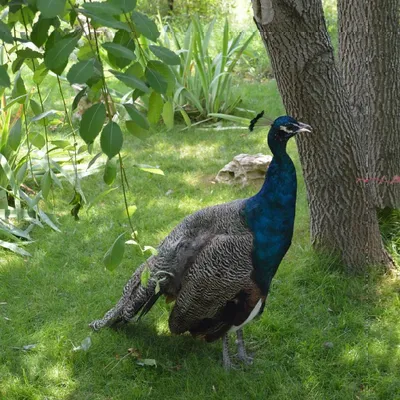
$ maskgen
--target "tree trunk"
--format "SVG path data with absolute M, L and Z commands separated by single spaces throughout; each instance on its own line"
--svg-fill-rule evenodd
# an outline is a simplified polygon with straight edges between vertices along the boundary
M 348 97 L 343 87 L 334 59 L 332 46 L 326 30 L 321 0 L 252 0 L 255 20 L 264 43 L 269 53 L 277 82 L 286 109 L 289 114 L 313 126 L 313 133 L 300 136 L 297 140 L 307 191 L 310 210 L 311 238 L 315 247 L 339 253 L 348 270 L 363 272 L 366 265 L 373 264 L 391 267 L 391 259 L 384 249 L 375 212 L 371 212 L 371 208 L 363 186 L 357 183 L 357 178 L 365 174 L 365 160 L 355 136 L 356 126 L 349 107 Z
M 357 133 L 362 150 L 366 155 L 367 174 L 365 181 L 371 191 L 375 206 L 379 208 L 400 208 L 400 27 L 399 23 L 400 9 L 400 0 L 338 0 L 339 31 L 339 46 L 340 62 L 345 85 L 349 93 L 353 113 L 360 128 Z

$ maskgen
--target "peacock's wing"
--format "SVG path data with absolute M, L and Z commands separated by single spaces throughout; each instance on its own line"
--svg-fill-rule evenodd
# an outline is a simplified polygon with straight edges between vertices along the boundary
M 252 263 L 252 256 L 253 236 L 249 233 L 240 235 L 217 235 L 205 246 L 182 278 L 181 287 L 169 319 L 169 324 L 171 332 L 179 334 L 189 330 L 194 335 L 204 336 L 206 340 L 212 341 L 221 337 L 233 326 L 239 326 L 247 319 L 258 302 L 264 300 L 259 289 L 250 276 L 253 270 Z
M 197 258 L 203 251 L 207 247 L 212 246 L 215 237 L 222 235 L 231 236 L 249 235 L 249 229 L 243 215 L 244 200 L 237 200 L 231 202 L 210 207 L 205 208 L 187 217 L 171 231 L 171 233 L 163 240 L 159 246 L 152 274 L 162 281 L 161 289 L 164 295 L 176 297 L 181 287 L 181 282 L 182 278 L 188 269 L 195 263 Z
M 97 330 L 105 326 L 109 326 L 122 321 L 127 322 L 140 312 L 140 316 L 147 313 L 160 295 L 164 295 L 168 298 L 176 298 L 182 286 L 182 279 L 203 251 L 210 246 L 218 235 L 237 236 L 249 234 L 249 229 L 243 215 L 244 200 L 236 200 L 231 202 L 206 208 L 188 216 L 179 224 L 173 230 L 158 246 L 158 254 L 151 257 L 136 270 L 125 286 L 122 296 L 115 307 L 108 311 L 102 319 L 91 322 L 92 329 Z M 150 271 L 151 278 L 146 286 L 141 285 L 141 275 L 147 267 Z M 161 291 L 155 290 L 159 283 Z

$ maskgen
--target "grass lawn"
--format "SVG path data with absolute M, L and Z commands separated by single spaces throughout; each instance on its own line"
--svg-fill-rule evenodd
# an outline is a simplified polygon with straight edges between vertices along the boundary
M 106 271 L 101 260 L 116 236 L 129 229 L 123 211 L 122 191 L 114 191 L 87 212 L 84 208 L 77 223 L 69 214 L 70 190 L 55 192 L 62 233 L 37 228 L 33 233 L 36 243 L 28 248 L 34 256 L 26 260 L 0 250 L 0 398 L 9 400 L 36 399 L 277 399 L 400 399 L 400 282 L 389 277 L 380 277 L 373 273 L 366 277 L 351 277 L 341 272 L 338 264 L 329 257 L 316 256 L 310 248 L 307 201 L 295 144 L 293 140 L 288 149 L 296 163 L 299 183 L 296 224 L 293 244 L 276 275 L 264 315 L 244 329 L 248 350 L 255 355 L 255 364 L 225 373 L 221 363 L 221 342 L 208 344 L 187 336 L 170 336 L 167 324 L 169 308 L 162 299 L 138 325 L 131 324 L 119 330 L 105 329 L 98 333 L 91 332 L 87 325 L 91 320 L 99 318 L 118 300 L 124 284 L 143 259 L 135 247 L 127 247 L 122 265 L 113 272 Z M 193 130 L 181 132 L 177 129 L 171 132 L 161 131 L 145 142 L 127 136 L 124 151 L 130 188 L 128 203 L 139 206 L 133 220 L 143 244 L 155 246 L 184 216 L 206 206 L 249 196 L 257 191 L 257 187 L 230 187 L 211 183 L 217 171 L 239 153 L 267 153 L 266 130 L 250 134 L 242 130 L 218 131 Z M 243 106 L 259 110 L 261 95 L 276 99 L 271 86 L 247 85 L 249 103 Z M 99 174 L 83 180 L 83 188 L 90 200 L 107 187 Z M 148 174 L 133 167 L 133 163 L 158 164 L 166 176 Z M 157 367 L 137 365 L 138 352 L 144 358 L 156 360 Z M 89 335 L 92 345 L 87 351 L 73 351 Z M 273 105 L 267 112 L 272 118 L 283 112 L 280 106 Z M 34 349 L 22 350 L 23 346 L 35 344 Z

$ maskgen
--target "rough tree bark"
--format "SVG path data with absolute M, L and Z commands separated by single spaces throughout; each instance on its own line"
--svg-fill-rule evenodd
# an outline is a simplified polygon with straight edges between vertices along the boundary
M 365 178 L 370 189 L 374 204 L 379 208 L 400 208 L 400 184 L 395 177 L 400 175 L 400 26 L 399 22 L 400 12 L 400 0 L 338 0 L 339 31 L 339 50 L 341 70 L 344 78 L 345 86 L 349 93 L 352 110 L 358 124 L 357 134 L 362 150 L 366 155 L 367 174 Z
M 297 142 L 307 190 L 311 219 L 311 236 L 313 244 L 317 247 L 338 252 L 349 270 L 363 272 L 366 265 L 375 264 L 391 267 L 391 260 L 383 246 L 375 211 L 371 213 L 371 208 L 363 186 L 356 183 L 358 177 L 365 174 L 365 160 L 355 137 L 356 125 L 349 107 L 348 97 L 344 89 L 334 59 L 332 46 L 326 30 L 321 0 L 252 0 L 255 20 L 270 57 L 280 92 L 287 112 L 302 121 L 311 124 L 314 129 L 313 133 L 298 138 Z

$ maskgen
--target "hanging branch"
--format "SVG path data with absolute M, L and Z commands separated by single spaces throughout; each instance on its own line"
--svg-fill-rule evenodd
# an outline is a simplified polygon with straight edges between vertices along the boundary
M 59 90 L 62 100 L 66 117 L 67 119 L 68 124 L 72 132 L 74 143 L 74 157 L 73 162 L 75 177 L 75 181 L 74 190 L 77 191 L 78 184 L 78 180 L 77 157 L 77 141 L 74 127 L 73 127 L 71 119 L 67 109 L 66 103 L 63 92 L 59 76 L 57 74 L 57 79 Z

